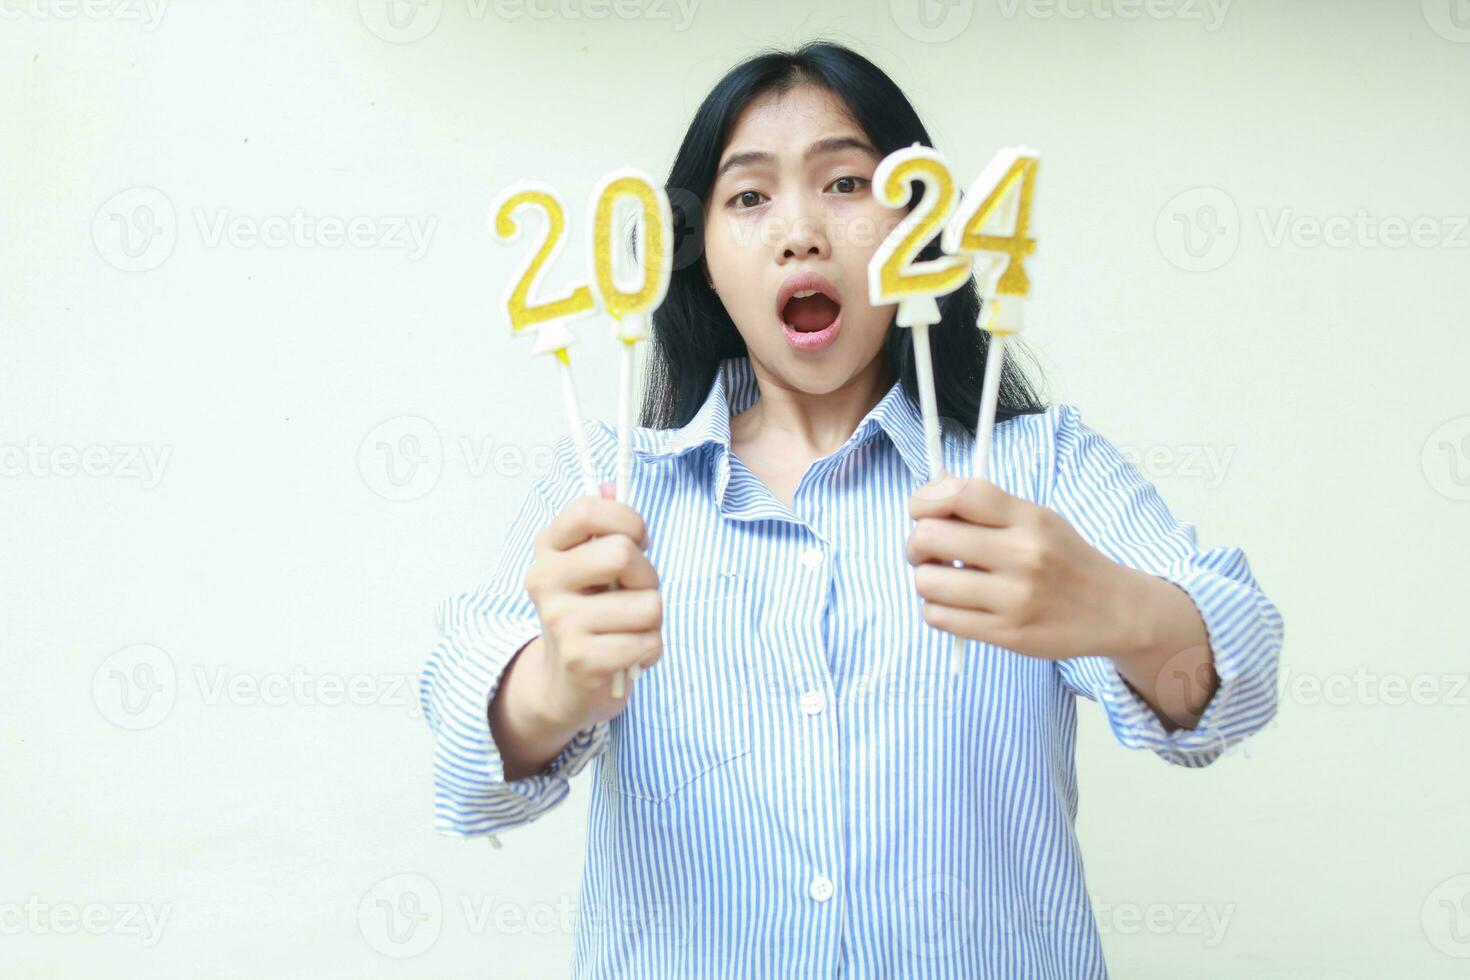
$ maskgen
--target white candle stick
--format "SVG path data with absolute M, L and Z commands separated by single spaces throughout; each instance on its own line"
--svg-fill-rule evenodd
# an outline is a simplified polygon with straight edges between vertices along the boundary
M 665 296 L 671 275 L 673 238 L 671 209 L 666 192 L 639 170 L 623 169 L 604 175 L 591 197 L 589 223 L 594 274 L 593 289 L 612 319 L 612 336 L 620 342 L 616 500 L 627 504 L 630 490 L 632 451 L 632 379 L 636 344 L 649 338 L 648 318 Z M 621 200 L 637 204 L 638 225 L 636 267 L 620 269 L 613 241 L 615 211 Z M 642 674 L 641 664 L 613 674 L 612 695 L 621 698 L 628 686 Z
M 940 239 L 945 252 L 968 254 L 979 267 L 983 303 L 977 328 L 990 333 L 972 463 L 974 478 L 989 479 L 989 461 L 1008 336 L 1020 331 L 1024 324 L 1024 299 L 1031 287 L 1022 261 L 1035 250 L 1035 240 L 1029 237 L 1030 214 L 1039 155 L 1025 146 L 1001 149 L 977 178 L 960 207 L 949 220 Z M 955 644 L 950 671 L 957 675 L 962 669 L 963 645 Z
M 596 312 L 596 302 L 588 285 L 578 284 L 557 299 L 533 303 L 530 296 L 546 267 L 552 264 L 564 245 L 566 228 L 565 207 L 553 188 L 540 181 L 519 181 L 504 190 L 491 206 L 491 228 L 502 241 L 515 242 L 520 236 L 515 214 L 522 210 L 539 210 L 546 216 L 547 229 L 539 249 L 529 254 L 511 281 L 504 303 L 514 336 L 534 335 L 531 355 L 553 354 L 558 362 L 565 411 L 586 495 L 600 496 L 600 488 L 582 420 L 568 350 L 576 340 L 566 322 Z
M 591 496 L 600 496 L 600 488 L 583 424 L 569 359 L 564 349 L 557 352 L 565 412 L 570 423 L 570 430 L 584 485 L 584 493 Z
M 924 193 L 884 241 L 869 263 L 869 297 L 874 306 L 898 302 L 895 325 L 911 329 L 925 435 L 929 485 L 945 477 L 942 435 L 935 392 L 928 327 L 941 319 L 936 298 L 960 288 L 969 278 L 972 264 L 967 257 L 947 255 L 936 259 L 918 260 L 917 255 L 935 236 L 955 205 L 956 191 L 950 169 L 942 155 L 930 148 L 915 144 L 887 155 L 875 172 L 872 185 L 876 199 L 887 207 L 899 208 L 909 205 L 912 181 L 921 183 Z M 952 642 L 958 647 L 963 641 L 957 635 Z

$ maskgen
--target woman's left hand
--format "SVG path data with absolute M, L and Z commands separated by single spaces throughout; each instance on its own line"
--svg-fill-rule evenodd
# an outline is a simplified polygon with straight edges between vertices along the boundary
M 1009 494 L 986 480 L 949 477 L 937 483 L 920 487 L 910 498 L 910 513 L 917 521 L 907 541 L 907 559 L 912 564 L 926 622 L 941 630 L 1041 659 L 1056 660 L 1085 655 L 1126 656 L 1147 642 L 1135 634 L 1142 573 L 1118 564 L 1085 541 L 1064 518 L 1051 510 Z M 967 567 L 953 567 L 957 559 Z

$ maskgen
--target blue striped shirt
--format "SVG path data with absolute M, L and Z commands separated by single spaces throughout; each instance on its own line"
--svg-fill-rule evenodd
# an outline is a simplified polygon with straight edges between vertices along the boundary
M 623 713 L 578 734 L 542 774 L 508 783 L 486 719 L 504 665 L 541 630 L 523 584 L 536 532 L 582 489 L 569 437 L 514 518 L 498 566 L 479 588 L 447 599 L 440 611 L 440 639 L 422 670 L 419 696 L 434 736 L 435 828 L 454 836 L 491 835 L 535 819 L 566 798 L 569 779 L 595 762 L 573 969 L 576 976 L 1104 977 L 1106 972 L 1076 836 L 1075 695 L 1099 701 L 1118 741 L 1183 766 L 1205 766 L 1274 715 L 1282 618 L 1255 582 L 1239 548 L 1198 548 L 1193 525 L 1174 519 L 1148 480 L 1066 405 L 997 425 L 991 478 L 1009 492 L 1053 508 L 1112 559 L 1173 581 L 1193 597 L 1209 633 L 1220 684 L 1196 729 L 1168 732 L 1104 656 L 1050 662 L 969 641 L 961 676 L 950 675 L 949 637 L 924 623 L 906 552 L 909 495 L 928 478 L 922 418 L 897 381 L 839 449 L 809 465 L 788 508 L 730 450 L 730 420 L 759 396 L 749 359 L 725 360 L 698 414 L 679 430 L 636 429 L 629 503 L 646 519 L 664 600 L 663 659 L 636 681 Z M 587 433 L 603 480 L 615 472 L 616 434 L 610 426 L 590 422 Z M 972 439 L 947 420 L 943 448 L 949 472 L 969 473 Z

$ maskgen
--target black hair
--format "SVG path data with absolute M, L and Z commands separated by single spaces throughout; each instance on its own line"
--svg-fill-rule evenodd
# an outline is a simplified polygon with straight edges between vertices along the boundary
M 831 42 L 812 41 L 791 52 L 769 51 L 744 60 L 724 75 L 700 105 L 686 133 L 666 183 L 674 219 L 674 260 L 668 294 L 651 319 L 653 337 L 639 425 L 671 429 L 688 423 L 707 396 L 721 360 L 749 354 L 745 344 L 706 276 L 703 243 L 705 207 L 730 132 L 746 105 L 766 93 L 784 93 L 803 82 L 819 85 L 834 94 L 847 108 L 881 156 L 914 143 L 932 147 L 927 131 L 904 93 L 881 69 L 855 51 Z M 957 422 L 973 435 L 977 421 L 989 335 L 976 327 L 981 301 L 973 275 L 965 286 L 938 299 L 942 320 L 929 330 L 938 413 Z M 996 416 L 999 421 L 1018 414 L 1041 412 L 1047 407 L 1031 383 L 1009 355 L 1004 363 Z M 911 330 L 890 326 L 882 354 L 912 403 L 920 404 Z M 938 242 L 932 242 L 920 258 L 938 257 Z M 1007 354 L 1026 353 L 1013 338 L 1007 345 Z

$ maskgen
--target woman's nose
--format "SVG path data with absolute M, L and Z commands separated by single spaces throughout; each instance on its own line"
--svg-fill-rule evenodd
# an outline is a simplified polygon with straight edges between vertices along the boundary
M 830 251 L 825 215 L 810 206 L 799 206 L 776 219 L 787 223 L 778 236 L 778 261 L 783 263 L 796 258 L 827 257 Z

